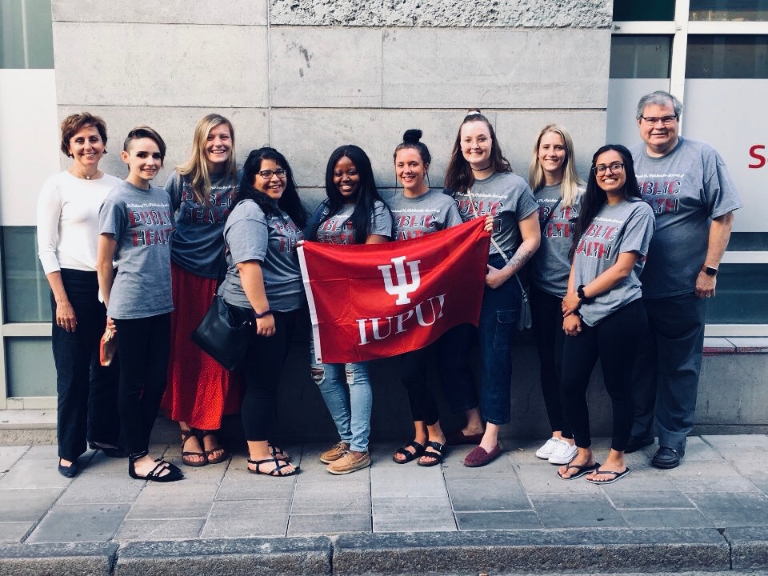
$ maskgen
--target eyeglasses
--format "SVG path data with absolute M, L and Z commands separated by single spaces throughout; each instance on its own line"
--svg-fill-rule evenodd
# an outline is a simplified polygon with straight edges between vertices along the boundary
M 657 117 L 647 117 L 641 116 L 641 118 L 646 124 L 651 125 L 655 125 L 659 122 L 666 126 L 670 125 L 679 118 L 677 115 L 667 115 L 669 116 Z
M 259 171 L 258 174 L 263 178 L 269 180 L 274 175 L 278 176 L 280 179 L 284 178 L 286 174 L 286 170 L 282 169 L 278 169 L 273 171 L 271 170 L 267 170 Z
M 597 174 L 604 174 L 609 169 L 611 173 L 616 174 L 620 173 L 623 171 L 625 164 L 616 162 L 609 165 L 597 165 L 592 168 L 592 171 Z

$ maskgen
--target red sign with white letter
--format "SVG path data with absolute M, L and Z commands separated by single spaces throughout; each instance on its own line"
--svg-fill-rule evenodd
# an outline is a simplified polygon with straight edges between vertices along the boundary
M 307 242 L 298 249 L 304 283 L 310 308 L 317 360 L 327 363 L 346 363 L 388 357 L 427 346 L 451 327 L 465 322 L 477 326 L 485 281 L 490 235 L 483 230 L 485 219 L 476 219 L 461 225 L 416 239 L 380 244 L 342 246 Z

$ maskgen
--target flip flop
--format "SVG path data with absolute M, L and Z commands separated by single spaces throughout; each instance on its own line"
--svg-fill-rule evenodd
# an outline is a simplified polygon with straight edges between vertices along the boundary
M 595 484 L 608 484 L 613 483 L 617 481 L 629 473 L 630 469 L 627 467 L 623 472 L 619 472 L 608 470 L 596 470 L 594 474 L 602 475 L 606 475 L 611 474 L 616 475 L 611 479 L 605 480 L 585 479 L 589 482 Z
M 600 463 L 596 463 L 593 465 L 584 465 L 582 466 L 570 464 L 567 465 L 567 470 L 575 469 L 578 471 L 574 474 L 569 476 L 564 476 L 558 471 L 557 473 L 560 478 L 564 480 L 574 480 L 579 478 L 591 472 L 599 470 Z

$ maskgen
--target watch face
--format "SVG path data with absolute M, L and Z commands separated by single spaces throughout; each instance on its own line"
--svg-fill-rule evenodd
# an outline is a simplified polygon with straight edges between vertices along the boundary
M 706 267 L 705 270 L 706 275 L 711 276 L 716 276 L 718 272 L 718 269 L 711 267 Z

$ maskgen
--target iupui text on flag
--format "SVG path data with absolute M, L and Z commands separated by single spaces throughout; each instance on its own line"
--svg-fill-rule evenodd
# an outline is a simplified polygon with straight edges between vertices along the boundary
M 388 357 L 427 346 L 450 328 L 463 323 L 478 324 L 486 273 L 490 234 L 483 230 L 485 219 L 480 218 L 445 230 L 415 239 L 380 244 L 339 246 L 306 241 L 298 250 L 304 284 L 309 304 L 315 347 L 316 362 L 345 363 Z

